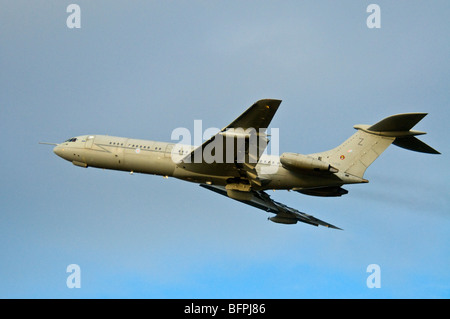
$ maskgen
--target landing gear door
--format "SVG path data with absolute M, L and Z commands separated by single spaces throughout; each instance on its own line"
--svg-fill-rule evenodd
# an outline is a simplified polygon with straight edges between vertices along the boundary
M 85 144 L 85 148 L 89 149 L 92 148 L 95 137 L 96 136 L 87 136 Z

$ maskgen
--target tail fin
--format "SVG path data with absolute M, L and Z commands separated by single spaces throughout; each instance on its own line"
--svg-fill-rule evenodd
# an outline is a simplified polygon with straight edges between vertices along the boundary
M 414 131 L 410 129 L 428 114 L 424 113 L 408 113 L 395 115 L 386 118 L 373 125 L 355 125 L 354 128 L 359 130 L 339 146 L 329 151 L 309 155 L 325 161 L 342 172 L 358 177 L 362 179 L 366 170 L 391 143 L 400 147 L 414 151 L 433 154 L 441 154 L 415 137 L 417 135 L 427 134 L 424 132 Z
M 414 151 L 432 154 L 440 154 L 440 153 L 413 136 L 426 134 L 425 132 L 413 131 L 410 129 L 428 114 L 426 113 L 409 113 L 407 114 L 400 114 L 391 116 L 373 125 L 366 130 L 371 133 L 386 136 L 390 136 L 395 137 L 393 144 L 400 147 Z

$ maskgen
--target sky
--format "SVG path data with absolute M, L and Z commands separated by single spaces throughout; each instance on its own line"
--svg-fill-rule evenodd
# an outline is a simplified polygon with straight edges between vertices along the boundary
M 0 1 L 0 121 L 2 165 L 0 191 L 0 298 L 8 298 L 384 298 L 450 298 L 450 194 L 449 190 L 450 52 L 450 2 L 439 1 L 147 1 Z M 78 167 L 57 157 L 49 146 L 37 142 L 61 142 L 76 135 L 104 134 L 170 142 L 172 130 L 181 127 L 193 129 L 195 120 L 202 120 L 203 128 L 226 126 L 254 102 L 265 97 L 284 100 L 270 126 L 280 130 L 280 152 L 314 153 L 334 148 L 354 133 L 354 124 L 372 124 L 392 114 L 411 112 L 429 113 L 414 129 L 429 132 L 420 138 L 443 155 L 426 155 L 391 146 L 365 171 L 369 184 L 345 186 L 349 193 L 341 198 L 319 198 L 286 191 L 268 191 L 272 198 L 339 227 L 344 231 L 302 224 L 292 225 L 275 224 L 266 219 L 271 215 L 186 182 L 170 178 Z M 66 8 L 73 2 L 80 6 L 80 28 L 68 28 Z M 368 28 L 366 6 L 375 2 L 380 8 L 380 28 Z M 78 264 L 81 288 L 68 288 L 68 265 Z M 368 265 L 379 265 L 380 288 L 368 288 Z

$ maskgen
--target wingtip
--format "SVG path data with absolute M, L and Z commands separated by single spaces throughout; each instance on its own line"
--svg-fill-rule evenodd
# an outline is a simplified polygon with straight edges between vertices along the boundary
M 339 230 L 342 230 L 343 232 L 343 229 L 333 225 L 328 225 L 325 227 Z
M 282 100 L 278 99 L 273 99 L 269 98 L 267 99 L 263 99 L 259 100 L 256 102 L 254 103 L 256 104 L 260 103 L 264 104 L 269 103 L 273 103 L 277 105 L 281 104 Z

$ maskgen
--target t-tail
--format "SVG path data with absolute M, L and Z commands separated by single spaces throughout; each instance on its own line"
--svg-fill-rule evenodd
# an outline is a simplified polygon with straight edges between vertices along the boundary
M 427 115 L 427 113 L 407 113 L 390 116 L 373 125 L 355 125 L 354 128 L 359 130 L 343 143 L 334 149 L 325 152 L 312 154 L 308 155 L 326 162 L 340 171 L 345 173 L 362 179 L 366 170 L 388 146 L 392 144 L 413 151 L 432 154 L 441 154 L 414 136 L 426 134 L 425 132 L 411 130 L 415 125 Z

